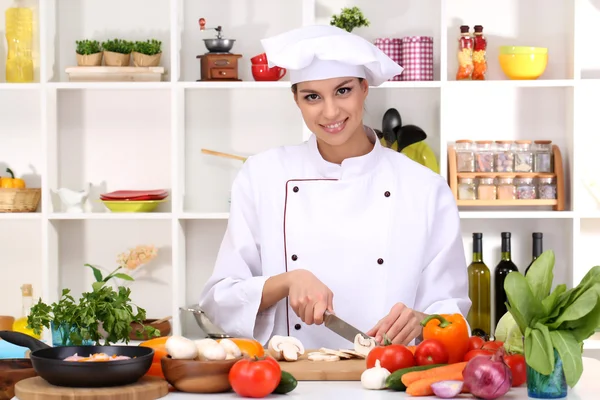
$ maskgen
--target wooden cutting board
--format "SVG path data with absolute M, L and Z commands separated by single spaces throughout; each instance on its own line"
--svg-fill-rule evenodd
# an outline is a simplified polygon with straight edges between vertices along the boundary
M 39 376 L 19 381 L 15 386 L 15 396 L 20 400 L 120 400 L 153 400 L 161 398 L 168 394 L 168 383 L 163 379 L 149 376 L 145 376 L 135 383 L 128 385 L 104 388 L 73 388 L 53 386 Z
M 314 361 L 308 360 L 307 355 L 310 352 L 319 350 L 307 350 L 304 355 L 300 356 L 298 360 L 293 362 L 279 361 L 281 369 L 291 374 L 299 381 L 360 381 L 361 375 L 366 368 L 366 359 L 341 359 L 338 361 Z

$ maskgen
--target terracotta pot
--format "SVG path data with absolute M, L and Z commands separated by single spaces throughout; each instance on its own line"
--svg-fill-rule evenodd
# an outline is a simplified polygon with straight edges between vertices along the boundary
M 129 66 L 130 62 L 131 54 L 123 54 L 104 50 L 104 62 L 106 66 Z
M 102 51 L 97 53 L 88 55 L 83 55 L 76 53 L 77 59 L 77 65 L 80 66 L 101 66 L 102 64 L 103 55 Z
M 147 55 L 137 52 L 132 52 L 133 62 L 136 67 L 151 67 L 158 66 L 160 62 L 162 53 L 160 53 L 153 55 Z

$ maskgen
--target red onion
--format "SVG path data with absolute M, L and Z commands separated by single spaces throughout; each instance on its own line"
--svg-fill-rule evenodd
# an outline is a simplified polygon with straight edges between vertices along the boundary
M 504 348 L 502 345 L 491 358 L 485 357 L 476 357 L 470 360 L 463 371 L 464 384 L 471 394 L 481 399 L 490 400 L 496 399 L 506 394 L 512 386 L 512 374 L 509 367 L 504 360 L 505 354 Z

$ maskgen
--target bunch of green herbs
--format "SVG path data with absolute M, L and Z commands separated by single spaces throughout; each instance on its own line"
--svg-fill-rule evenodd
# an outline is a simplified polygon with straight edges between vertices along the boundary
M 76 40 L 76 53 L 82 55 L 87 55 L 96 54 L 102 51 L 102 48 L 100 44 L 97 40 L 90 40 L 87 39 L 83 40 Z
M 108 51 L 123 54 L 130 54 L 134 47 L 134 42 L 129 41 L 121 39 L 113 39 L 102 42 L 102 48 L 106 51 Z
M 133 51 L 150 56 L 155 55 L 161 53 L 162 42 L 158 40 L 154 39 L 150 39 L 146 41 L 136 41 L 134 44 Z
M 352 32 L 353 29 L 361 27 L 366 27 L 370 26 L 369 20 L 364 16 L 362 12 L 359 8 L 355 6 L 356 7 L 346 7 L 342 9 L 339 15 L 333 15 L 330 21 L 330 25 L 346 30 L 348 32 Z

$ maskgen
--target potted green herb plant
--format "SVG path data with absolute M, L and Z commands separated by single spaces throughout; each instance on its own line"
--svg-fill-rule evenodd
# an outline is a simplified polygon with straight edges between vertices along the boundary
M 134 65 L 137 67 L 147 67 L 158 66 L 160 62 L 162 53 L 161 46 L 162 46 L 162 42 L 155 39 L 150 39 L 146 41 L 137 41 L 134 43 L 132 55 Z
M 100 43 L 95 40 L 91 40 L 85 39 L 76 41 L 76 46 L 77 66 L 98 66 L 102 65 L 103 52 Z
M 507 275 L 504 286 L 507 296 L 507 307 L 523 335 L 524 350 L 527 372 L 527 386 L 529 396 L 533 398 L 563 398 L 567 396 L 568 387 L 574 387 L 579 380 L 583 371 L 583 342 L 594 334 L 600 323 L 600 266 L 592 267 L 577 286 L 568 290 L 566 284 L 559 284 L 552 290 L 555 256 L 551 250 L 547 250 L 534 262 L 526 277 L 517 272 L 512 272 Z
M 329 24 L 345 30 L 348 32 L 352 32 L 356 28 L 362 27 L 366 27 L 370 26 L 370 23 L 359 8 L 355 6 L 356 7 L 348 7 L 342 8 L 340 15 L 333 15 Z
M 115 278 L 132 281 L 132 277 L 119 271 L 125 266 L 121 265 L 104 278 L 99 269 L 89 264 L 84 264 L 92 269 L 96 281 L 92 285 L 92 291 L 83 293 L 77 302 L 71 295 L 69 289 L 63 289 L 61 297 L 57 302 L 47 305 L 40 300 L 31 309 L 28 319 L 28 327 L 32 327 L 36 334 L 40 334 L 43 326 L 52 330 L 53 346 L 78 345 L 91 345 L 104 339 L 104 345 L 121 341 L 129 343 L 133 324 L 138 324 L 144 328 L 136 333 L 139 338 L 146 337 L 150 338 L 159 336 L 160 332 L 152 326 L 143 324 L 146 318 L 146 311 L 141 307 L 134 305 L 130 297 L 131 289 L 119 285 L 116 290 L 112 286 L 107 284 L 110 279 Z
M 133 49 L 133 42 L 121 39 L 111 39 L 113 40 L 108 40 L 102 43 L 102 46 L 104 54 L 104 62 L 106 66 L 129 66 L 130 63 L 131 53 Z

